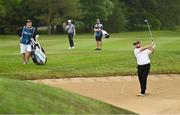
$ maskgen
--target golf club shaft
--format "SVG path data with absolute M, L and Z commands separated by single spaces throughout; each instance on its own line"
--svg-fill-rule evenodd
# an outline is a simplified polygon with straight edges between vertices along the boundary
M 152 34 L 149 23 L 150 22 L 146 21 L 147 23 L 150 35 L 151 42 L 152 40 L 153 42 L 153 38 Z

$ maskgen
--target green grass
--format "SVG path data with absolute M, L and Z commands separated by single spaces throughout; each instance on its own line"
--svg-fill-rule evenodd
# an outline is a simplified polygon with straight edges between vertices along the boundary
M 63 90 L 58 89 L 49 87 L 44 85 L 32 83 L 27 81 L 23 81 L 8 79 L 0 78 L 0 114 L 53 114 L 131 114 L 129 113 L 134 114 L 132 112 L 124 110 L 102 102 L 88 98 L 80 96 L 76 94 L 67 92 Z
M 32 61 L 27 65 L 23 65 L 21 61 L 21 56 L 19 52 L 19 37 L 8 35 L 4 36 L 0 35 L 0 113 L 25 113 L 32 114 L 49 113 L 53 114 L 57 113 L 82 114 L 96 114 L 100 113 L 109 114 L 127 114 L 131 112 L 94 100 L 71 93 L 65 91 L 60 89 L 53 88 L 43 85 L 31 83 L 27 81 L 20 81 L 14 79 L 21 79 L 25 80 L 53 78 L 72 77 L 112 76 L 121 75 L 132 75 L 136 74 L 136 61 L 133 52 L 134 47 L 133 47 L 132 43 L 137 40 L 141 40 L 145 44 L 149 43 L 149 32 L 123 32 L 125 33 L 112 34 L 110 39 L 106 39 L 102 42 L 104 43 L 103 51 L 95 51 L 95 42 L 92 34 L 78 35 L 75 38 L 76 46 L 76 50 L 68 50 L 68 45 L 67 36 L 63 35 L 45 36 L 40 36 L 39 40 L 47 52 L 48 60 L 47 65 L 40 66 L 33 64 Z M 170 31 L 155 31 L 154 34 L 157 47 L 155 52 L 152 56 L 152 65 L 151 74 L 162 73 L 180 73 L 180 55 L 179 51 L 180 47 L 180 35 L 179 31 L 174 32 Z M 8 78 L 13 78 L 13 80 Z
M 125 33 L 112 34 L 110 39 L 105 39 L 103 42 L 103 51 L 95 51 L 95 41 L 92 34 L 78 35 L 75 38 L 76 46 L 76 50 L 68 50 L 68 45 L 67 36 L 63 35 L 45 36 L 40 36 L 39 40 L 45 49 L 47 53 L 48 59 L 47 64 L 43 66 L 39 66 L 32 63 L 32 62 L 28 65 L 22 65 L 21 59 L 21 55 L 19 53 L 19 38 L 16 36 L 0 36 L 0 76 L 4 76 L 9 78 L 24 79 L 63 78 L 61 77 L 80 77 L 103 76 L 130 75 L 136 74 L 136 61 L 133 52 L 133 47 L 132 43 L 136 40 L 141 40 L 145 44 L 149 43 L 149 32 L 123 32 Z M 180 47 L 180 33 L 171 31 L 155 31 L 153 33 L 155 37 L 155 42 L 157 46 L 156 50 L 152 57 L 152 65 L 151 74 L 162 73 L 180 73 L 180 55 L 179 51 Z

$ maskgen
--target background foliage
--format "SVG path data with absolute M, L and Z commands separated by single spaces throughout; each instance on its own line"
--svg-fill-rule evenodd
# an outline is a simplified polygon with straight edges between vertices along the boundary
M 86 32 L 91 31 L 93 26 L 95 23 L 97 18 L 101 19 L 102 22 L 107 30 L 111 32 L 130 31 L 139 30 L 143 30 L 147 28 L 144 22 L 145 19 L 149 19 L 153 30 L 154 29 L 166 29 L 175 30 L 180 24 L 180 0 L 7 0 L 0 0 L 0 34 L 6 34 L 15 33 L 17 28 L 23 26 L 26 19 L 32 19 L 35 27 L 48 27 L 45 33 L 52 34 L 59 33 L 63 33 L 63 23 L 68 19 L 72 19 L 76 25 L 79 32 Z

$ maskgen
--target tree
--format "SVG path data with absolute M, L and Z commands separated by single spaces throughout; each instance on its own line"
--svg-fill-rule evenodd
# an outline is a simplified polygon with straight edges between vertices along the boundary
M 173 28 L 177 25 L 178 25 L 180 18 L 180 1 L 178 0 L 121 0 L 121 1 L 124 5 L 125 10 L 125 15 L 128 21 L 128 29 L 131 30 L 136 30 L 138 29 L 136 28 L 141 26 L 143 30 L 143 27 L 144 19 L 149 19 L 151 24 L 154 29 L 159 29 L 161 26 L 161 29 L 166 28 Z
M 159 9 L 158 7 L 157 11 L 156 16 L 159 18 L 162 24 L 161 29 L 172 29 L 174 28 L 179 24 L 180 20 L 180 1 L 178 0 L 157 0 L 158 4 Z
M 80 8 L 82 9 L 83 15 L 83 22 L 87 25 L 87 29 L 91 29 L 92 25 L 95 23 L 96 19 L 107 20 L 108 18 L 112 13 L 114 6 L 113 2 L 110 0 L 79 0 L 80 4 Z
M 106 28 L 105 26 L 106 30 L 108 30 L 110 32 L 119 32 L 125 30 L 125 27 L 127 22 L 125 18 L 124 14 L 122 10 L 122 6 L 119 0 L 112 0 L 114 5 L 113 11 L 112 15 L 110 15 L 106 24 Z
M 17 21 L 21 18 L 20 14 L 21 12 L 20 8 L 20 4 L 21 0 L 9 0 L 7 3 L 7 0 L 1 0 L 0 3 L 0 10 L 1 8 L 0 12 L 1 16 L 0 15 L 1 22 L 0 20 L 1 24 L 1 28 L 3 28 L 7 31 L 9 32 L 7 33 L 14 33 L 16 30 L 17 25 L 19 21 Z
M 83 32 L 91 30 L 97 18 L 101 19 L 104 23 L 106 21 L 105 28 L 113 32 L 118 32 L 125 29 L 130 30 L 142 30 L 147 29 L 147 25 L 144 22 L 145 18 L 149 20 L 153 29 L 174 29 L 175 27 L 180 25 L 180 0 L 7 0 L 0 0 L 0 33 L 15 33 L 17 27 L 23 25 L 27 19 L 33 19 L 33 26 L 48 26 L 48 33 L 51 34 L 51 27 L 57 25 L 58 29 L 62 31 L 62 28 L 60 28 L 63 22 L 68 19 L 75 19 L 77 25 Z
M 4 17 L 6 13 L 3 3 L 3 1 L 0 1 L 0 33 L 4 33 L 4 29 L 3 25 L 4 23 Z
M 139 0 L 121 0 L 122 5 L 123 3 L 123 7 L 124 9 L 123 10 L 125 14 L 125 16 L 128 20 L 127 27 L 128 30 L 133 30 L 135 24 L 139 23 L 140 21 L 139 22 L 139 17 L 137 16 L 140 11 L 143 11 L 141 9 L 141 5 Z
M 48 34 L 51 34 L 51 27 L 52 25 L 56 25 L 62 23 L 62 21 L 66 19 L 67 18 L 74 18 L 79 16 L 78 4 L 78 0 L 27 0 L 28 3 L 31 3 L 30 8 L 33 10 L 37 11 L 37 15 L 36 16 L 37 18 L 46 22 L 48 29 Z
M 0 16 L 4 16 L 4 15 L 6 11 L 5 12 L 4 2 L 2 1 L 0 1 Z

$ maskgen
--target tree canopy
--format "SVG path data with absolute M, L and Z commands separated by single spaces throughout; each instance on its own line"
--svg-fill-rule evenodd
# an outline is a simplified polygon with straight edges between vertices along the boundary
M 29 19 L 33 20 L 34 27 L 41 27 L 39 26 L 47 27 L 48 29 L 47 33 L 51 34 L 53 27 L 56 26 L 62 28 L 63 22 L 71 18 L 75 24 L 76 24 L 80 31 L 84 31 L 85 30 L 90 31 L 95 23 L 97 18 L 101 19 L 105 26 L 105 29 L 112 32 L 128 31 L 143 30 L 147 27 L 144 22 L 145 19 L 149 19 L 152 29 L 174 29 L 180 25 L 180 0 L 7 0 L 0 0 L 0 34 L 11 33 L 15 33 L 16 29 L 17 28 L 24 25 L 25 21 Z M 61 28 L 60 31 L 64 31 Z

